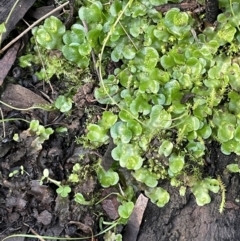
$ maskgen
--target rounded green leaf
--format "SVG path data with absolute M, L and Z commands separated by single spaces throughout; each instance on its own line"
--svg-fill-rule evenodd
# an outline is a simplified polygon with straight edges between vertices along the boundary
M 228 107 L 230 111 L 236 114 L 239 114 L 240 112 L 240 97 L 239 93 L 238 93 L 235 91 L 231 91 L 230 93 L 229 91 L 228 97 L 230 98 L 229 107 Z
M 160 60 L 161 64 L 164 69 L 168 69 L 174 66 L 175 66 L 175 62 L 173 57 L 172 56 L 164 55 L 160 58 Z
M 60 110 L 60 111 L 64 113 L 65 112 L 69 112 L 67 111 L 71 110 L 72 106 L 72 102 L 71 98 L 63 96 L 64 95 L 60 95 L 56 100 L 54 105 L 55 105 L 56 108 Z
M 171 155 L 169 159 L 169 169 L 173 174 L 177 174 L 178 173 L 183 169 L 185 161 L 184 160 L 184 156 L 177 155 L 175 153 L 171 154 Z
M 81 56 L 85 56 L 90 54 L 92 49 L 90 45 L 88 44 L 90 43 L 83 43 L 79 45 L 78 48 L 78 52 L 79 52 Z
M 210 196 L 208 192 L 203 192 L 205 191 L 201 192 L 200 191 L 198 192 L 195 194 L 194 193 L 196 200 L 196 201 L 198 205 L 199 206 L 203 206 L 211 202 L 211 200 Z
M 99 2 L 97 1 L 93 3 L 88 7 L 84 7 L 84 6 L 80 8 L 78 14 L 80 19 L 86 21 L 88 23 L 97 23 L 101 22 L 102 16 L 102 4 Z
M 125 45 L 123 49 L 123 52 L 122 53 L 124 58 L 130 60 L 128 59 L 133 59 L 135 56 L 137 51 L 136 50 L 132 45 Z
M 217 136 L 219 141 L 222 142 L 226 142 L 232 139 L 233 139 L 235 131 L 235 126 L 229 123 L 224 123 L 220 125 L 217 132 Z
M 148 169 L 142 168 L 141 168 L 137 170 L 133 173 L 132 174 L 137 181 L 144 183 L 149 187 L 156 187 L 158 183 L 157 177 L 156 174 L 151 173 Z
M 99 122 L 100 126 L 101 126 L 105 129 L 108 129 L 112 127 L 116 122 L 118 118 L 118 116 L 114 114 L 110 111 L 104 111 L 102 116 L 102 120 Z
M 100 182 L 102 186 L 102 187 L 106 188 L 110 186 L 113 186 L 117 184 L 119 180 L 119 176 L 117 172 L 115 172 L 111 169 L 107 170 L 109 171 L 105 171 L 103 170 L 99 171 L 98 175 L 98 179 Z
M 159 105 L 155 105 L 154 107 L 153 105 L 150 115 L 150 120 L 148 125 L 153 128 L 166 128 L 170 127 L 172 123 L 171 114 L 164 110 L 163 111 L 163 107 Z
M 158 152 L 160 155 L 164 155 L 166 157 L 170 155 L 172 151 L 173 147 L 173 146 L 172 142 L 171 142 L 167 140 L 163 140 L 163 141 L 160 147 L 159 148 Z
M 215 193 L 217 193 L 218 192 L 220 188 L 219 185 L 219 181 L 217 179 L 209 178 L 204 178 L 204 180 L 202 182 L 205 187 L 207 187 L 207 189 Z
M 156 188 L 151 188 L 147 190 L 145 190 L 146 197 L 147 195 L 154 204 L 155 202 L 158 207 L 163 207 L 169 202 L 170 198 L 170 196 L 168 192 L 162 188 L 160 187 L 154 187 Z
M 95 124 L 89 124 L 88 127 L 88 132 L 87 137 L 90 141 L 95 142 L 105 143 L 109 138 L 109 136 L 107 134 L 107 130 L 106 130 L 100 126 Z
M 199 158 L 203 156 L 204 156 L 205 152 L 205 146 L 202 142 L 190 141 L 187 146 L 187 150 L 192 153 L 192 154 L 195 158 Z
M 137 170 L 142 167 L 143 161 L 143 160 L 140 156 L 135 153 L 134 155 L 128 155 L 128 153 L 127 153 L 123 155 L 122 155 L 120 159 L 120 165 L 123 167 L 125 167 L 130 170 Z
M 80 44 L 76 43 L 72 43 L 71 45 L 67 45 L 63 46 L 62 51 L 65 58 L 73 62 L 77 63 L 77 62 L 81 57 L 78 51 L 78 48 Z
M 86 31 L 84 27 L 82 25 L 78 24 L 74 24 L 71 28 L 71 32 L 70 30 L 66 31 L 66 32 L 63 36 L 63 42 L 67 45 L 71 44 L 72 43 L 83 43 L 85 39 Z
M 121 143 L 119 143 L 111 152 L 112 157 L 114 160 L 119 161 L 123 153 L 122 152 L 122 148 L 123 150 Z
M 36 39 L 38 43 L 42 46 L 47 49 L 52 49 L 56 48 L 58 41 L 57 43 L 57 38 L 54 38 L 47 30 L 43 28 L 39 28 L 36 32 Z
M 230 164 L 225 167 L 232 173 L 239 173 L 240 172 L 240 168 L 239 168 L 238 164 Z
M 111 5 L 110 10 L 111 15 L 115 17 L 119 14 L 118 13 L 122 10 L 122 2 L 118 0 L 114 0 Z
M 238 155 L 240 155 L 240 147 L 239 142 L 234 139 L 232 139 L 226 142 L 222 143 L 221 148 L 222 153 L 226 154 L 224 155 L 229 155 L 233 152 L 237 154 Z
M 130 105 L 130 110 L 134 115 L 138 115 L 138 113 L 143 113 L 141 114 L 145 115 L 149 114 L 151 110 L 151 105 L 147 102 L 149 101 L 144 98 L 144 95 L 140 94 L 139 94 L 132 102 Z
M 207 139 L 211 136 L 212 132 L 212 130 L 210 126 L 206 124 L 202 127 L 202 128 L 197 130 L 198 135 L 200 135 L 203 139 Z
M 54 35 L 62 35 L 64 34 L 66 29 L 64 24 L 56 17 L 55 16 L 51 16 L 45 20 L 44 23 L 44 27 L 48 32 L 53 34 Z
M 142 47 L 136 54 L 136 58 L 135 56 L 134 60 L 133 60 L 137 68 L 138 68 L 143 71 L 149 71 L 154 68 L 157 64 L 159 60 L 159 56 L 158 52 L 155 48 L 151 47 Z
M 114 104 L 119 101 L 119 86 L 115 84 L 110 85 L 104 87 L 106 88 L 100 87 L 95 89 L 94 95 L 98 102 L 102 104 Z M 108 97 L 111 96 L 111 98 Z
M 142 134 L 142 127 L 140 123 L 134 120 L 129 120 L 127 123 L 127 127 L 129 128 L 134 136 L 138 136 Z
M 110 130 L 111 135 L 113 139 L 121 140 L 122 143 L 129 143 L 132 138 L 132 132 L 128 127 L 126 123 L 120 122 L 116 122 L 112 128 Z
M 122 109 L 119 113 L 119 117 L 121 120 L 126 122 L 134 120 L 133 119 L 133 115 L 128 111 L 124 109 Z
M 229 23 L 227 23 L 223 25 L 221 29 L 219 29 L 218 33 L 217 31 L 217 35 L 220 39 L 230 43 L 233 41 L 236 31 L 237 31 L 235 27 L 234 27 Z
M 191 27 L 188 22 L 189 22 L 190 17 L 189 16 L 186 12 L 180 12 L 180 9 L 176 8 L 171 8 L 166 14 L 164 18 L 164 23 L 170 33 L 174 34 L 178 36 L 182 36 L 190 31 Z
M 118 212 L 120 217 L 126 219 L 128 219 L 130 216 L 132 212 L 134 207 L 134 203 L 132 202 L 123 202 L 118 208 Z

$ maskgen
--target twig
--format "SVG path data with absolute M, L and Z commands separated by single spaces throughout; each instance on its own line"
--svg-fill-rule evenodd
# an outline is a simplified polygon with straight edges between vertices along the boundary
M 35 231 L 28 225 L 25 223 L 23 224 L 28 227 L 29 227 L 30 231 L 35 235 L 36 235 L 37 238 L 41 241 L 45 241 L 45 239 L 44 239 Z
M 1 49 L 0 50 L 0 54 L 2 53 L 11 46 L 24 35 L 29 31 L 43 20 L 51 15 L 55 12 L 58 11 L 63 8 L 70 3 L 69 2 L 68 0 L 66 3 L 64 3 L 58 7 L 54 9 L 39 19 L 31 25 L 19 35 L 11 41 L 4 47 Z
M 5 124 L 4 118 L 1 106 L 0 109 L 0 111 L 2 120 L 3 132 L 3 137 L 5 138 L 6 137 Z

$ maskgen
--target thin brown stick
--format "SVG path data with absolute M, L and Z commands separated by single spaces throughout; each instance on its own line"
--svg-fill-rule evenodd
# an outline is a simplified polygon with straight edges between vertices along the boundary
M 63 8 L 70 3 L 69 2 L 68 0 L 66 3 L 64 3 L 58 7 L 54 9 L 39 19 L 31 25 L 19 35 L 11 41 L 4 47 L 1 49 L 0 50 L 0 54 L 4 52 L 6 50 L 11 46 L 25 34 L 38 24 L 46 18 L 48 17 L 55 12 Z
M 42 238 L 41 235 L 40 235 L 28 225 L 29 224 L 24 223 L 25 226 L 29 227 L 30 231 L 35 235 L 36 235 L 36 236 L 40 241 L 44 241 L 46 240 Z
M 5 124 L 4 117 L 1 106 L 0 109 L 0 111 L 2 120 L 3 132 L 3 137 L 5 138 L 6 137 Z

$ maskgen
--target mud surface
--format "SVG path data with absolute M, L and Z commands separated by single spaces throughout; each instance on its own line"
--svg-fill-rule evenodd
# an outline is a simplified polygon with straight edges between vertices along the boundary
M 220 173 L 225 173 L 221 177 L 222 181 L 226 187 L 226 200 L 224 212 L 219 213 L 219 208 L 222 200 L 221 194 L 211 196 L 212 201 L 210 204 L 200 207 L 196 204 L 195 197 L 190 192 L 184 197 L 180 196 L 177 189 L 167 185 L 163 186 L 171 193 L 171 200 L 164 208 L 160 209 L 151 203 L 149 203 L 145 212 L 145 216 L 141 227 L 138 239 L 140 241 L 207 241 L 231 241 L 240 240 L 240 232 L 238 228 L 239 224 L 240 206 L 239 200 L 240 194 L 239 183 L 240 185 L 240 179 L 239 175 L 233 175 L 223 171 L 228 163 L 233 163 L 236 158 L 234 155 L 228 156 L 223 155 L 217 146 L 212 146 L 212 151 L 216 151 L 215 159 L 211 160 L 215 163 L 216 168 L 215 173 L 216 177 Z

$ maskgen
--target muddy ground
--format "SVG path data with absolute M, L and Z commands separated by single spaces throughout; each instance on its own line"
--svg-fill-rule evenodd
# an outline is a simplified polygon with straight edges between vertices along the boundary
M 87 107 L 97 120 L 103 108 L 93 101 L 93 85 L 85 85 L 79 88 L 74 99 L 74 107 L 70 117 L 57 112 L 51 113 L 40 111 L 24 111 L 14 110 L 1 106 L 2 110 L 1 117 L 8 118 L 20 118 L 18 120 L 5 122 L 0 124 L 0 240 L 12 234 L 27 234 L 69 238 L 90 237 L 82 240 L 104 240 L 103 235 L 93 238 L 93 234 L 101 232 L 99 221 L 103 218 L 109 221 L 115 220 L 118 216 L 117 211 L 118 203 L 115 196 L 110 197 L 100 204 L 93 206 L 83 206 L 74 202 L 72 193 L 66 198 L 59 197 L 56 193 L 57 186 L 46 182 L 41 185 L 39 181 L 45 168 L 49 169 L 51 178 L 64 183 L 71 172 L 73 165 L 79 161 L 79 156 L 84 154 L 85 158 L 81 162 L 82 166 L 89 166 L 100 157 L 105 155 L 109 147 L 106 146 L 97 153 L 92 153 L 76 142 L 76 136 L 80 136 L 86 133 L 86 122 L 89 112 L 85 112 Z M 201 207 L 197 206 L 194 197 L 190 192 L 184 197 L 180 197 L 177 190 L 165 183 L 161 184 L 172 193 L 170 202 L 162 209 L 149 202 L 146 208 L 137 241 L 164 241 L 231 241 L 240 240 L 239 222 L 240 212 L 240 191 L 239 187 L 240 181 L 239 175 L 232 175 L 224 172 L 226 165 L 233 162 L 237 157 L 233 155 L 225 156 L 219 151 L 219 147 L 214 143 L 211 147 L 211 165 L 205 170 L 215 178 L 220 173 L 224 173 L 222 179 L 227 188 L 225 210 L 221 215 L 218 210 L 221 200 L 221 194 L 213 195 L 211 204 Z M 0 63 L 0 69 L 5 69 L 8 62 L 9 73 L 0 81 L 1 87 L 1 100 L 23 109 L 37 103 L 47 103 L 66 87 L 53 78 L 51 88 L 30 75 L 17 75 L 21 69 L 15 60 L 12 64 L 5 60 Z M 55 133 L 45 142 L 40 150 L 32 149 L 33 136 L 25 135 L 29 125 L 20 119 L 30 120 L 36 119 L 46 126 L 66 126 L 69 132 L 60 134 Z M 97 182 L 95 171 L 91 170 L 87 178 L 74 187 L 74 191 L 80 192 L 90 199 L 97 193 L 100 200 L 114 189 L 102 189 Z M 12 237 L 11 241 L 40 240 L 36 238 Z M 17 133 L 22 137 L 19 142 L 13 140 L 13 136 Z M 134 240 L 125 235 L 123 240 Z M 124 227 L 120 227 L 118 231 L 124 233 Z M 5 6 L 1 5 L 1 12 Z M 13 176 L 9 176 L 12 172 Z

